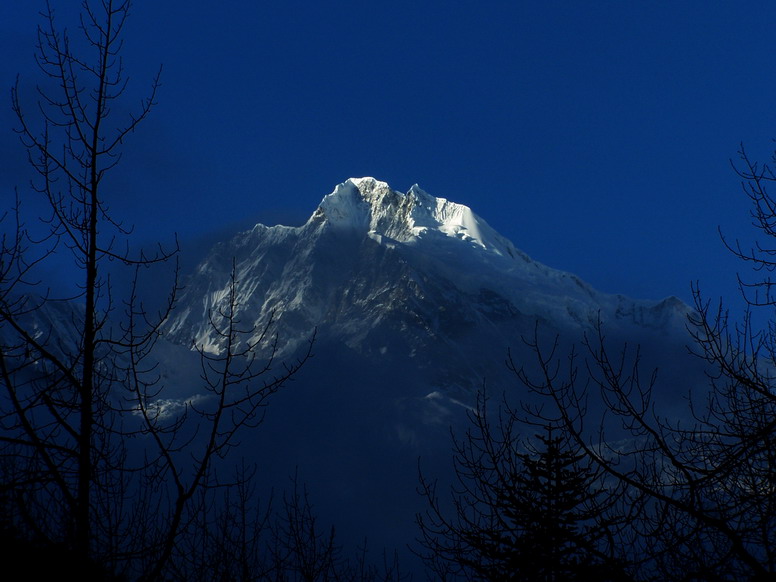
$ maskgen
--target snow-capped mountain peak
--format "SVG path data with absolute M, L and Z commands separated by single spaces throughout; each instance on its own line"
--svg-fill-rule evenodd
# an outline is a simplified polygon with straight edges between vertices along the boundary
M 500 255 L 516 256 L 518 252 L 511 243 L 499 235 L 467 206 L 429 195 L 416 184 L 405 194 L 390 188 L 388 184 L 370 177 L 351 178 L 336 186 L 333 192 L 325 197 L 310 221 L 326 221 L 332 228 L 360 231 L 381 243 L 383 237 L 402 243 L 411 243 L 424 236 L 437 236 L 441 234 L 464 241 Z

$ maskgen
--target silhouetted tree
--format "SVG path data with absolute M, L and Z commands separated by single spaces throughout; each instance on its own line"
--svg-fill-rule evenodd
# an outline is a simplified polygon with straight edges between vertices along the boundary
M 297 582 L 321 582 L 340 579 L 345 568 L 345 561 L 342 555 L 342 547 L 337 543 L 335 526 L 322 527 L 313 511 L 306 488 L 301 488 L 294 477 L 292 491 L 284 496 L 279 519 L 275 522 L 270 551 L 273 571 L 278 573 L 280 579 Z
M 417 518 L 421 533 L 422 556 L 434 574 L 440 579 L 549 581 L 554 580 L 624 580 L 624 568 L 616 553 L 614 535 L 618 519 L 615 510 L 616 492 L 607 489 L 600 474 L 566 438 L 562 429 L 551 423 L 545 425 L 543 432 L 528 440 L 519 437 L 525 425 L 518 412 L 505 405 L 499 408 L 497 422 L 491 423 L 485 397 L 479 397 L 475 410 L 468 415 L 472 425 L 463 439 L 454 438 L 456 485 L 452 487 L 449 508 L 437 493 L 437 485 L 421 476 L 421 493 L 428 499 L 429 509 Z
M 754 310 L 765 309 L 772 316 L 774 283 L 769 277 L 750 283 L 741 281 L 741 290 L 750 306 L 741 322 L 733 324 L 722 304 L 714 308 L 694 286 L 695 312 L 688 323 L 694 342 L 690 350 L 707 363 L 708 389 L 697 386 L 680 387 L 687 391 L 689 404 L 684 418 L 672 420 L 656 412 L 660 404 L 651 397 L 658 372 L 644 373 L 639 350 L 627 347 L 613 356 L 600 323 L 596 334 L 586 337 L 582 353 L 573 353 L 562 367 L 551 346 L 541 346 L 535 338 L 528 341 L 537 357 L 539 375 L 513 367 L 525 384 L 554 404 L 552 415 L 559 414 L 566 432 L 585 455 L 601 471 L 627 489 L 631 502 L 634 538 L 645 561 L 641 576 L 662 580 L 768 580 L 776 578 L 776 336 L 772 318 L 760 331 L 754 325 Z M 767 189 L 776 179 L 769 166 L 753 163 L 741 148 L 739 173 L 745 192 L 752 204 L 754 224 L 766 237 L 747 252 L 737 243 L 724 242 L 738 257 L 753 264 L 757 270 L 768 273 L 776 269 L 776 247 L 768 241 L 776 235 L 776 202 Z M 625 431 L 630 437 L 613 443 L 609 432 L 589 432 L 586 427 L 598 425 L 598 419 L 589 418 L 587 403 L 590 398 L 601 398 L 611 430 Z M 591 383 L 579 382 L 580 369 L 588 373 Z
M 217 336 L 222 350 L 213 355 L 200 347 L 204 398 L 182 402 L 173 414 L 167 406 L 153 356 L 165 319 L 174 305 L 176 282 L 163 306 L 151 313 L 138 293 L 141 274 L 176 257 L 177 244 L 152 254 L 129 251 L 129 230 L 110 214 L 108 176 L 120 159 L 120 148 L 153 108 L 160 77 L 153 79 L 149 95 L 125 121 L 114 119 L 127 85 L 121 61 L 122 33 L 131 6 L 128 0 L 85 0 L 80 17 L 81 39 L 74 39 L 58 28 L 53 8 L 47 2 L 43 26 L 38 29 L 38 64 L 51 88 L 39 89 L 39 123 L 32 120 L 23 107 L 18 85 L 12 90 L 12 106 L 18 121 L 18 131 L 37 176 L 33 191 L 47 203 L 50 214 L 42 218 L 45 234 L 39 237 L 22 222 L 19 203 L 6 214 L 0 273 L 0 495 L 3 505 L 3 530 L 40 547 L 59 548 L 90 577 L 93 563 L 144 580 L 161 580 L 179 555 L 179 539 L 190 534 L 203 501 L 227 485 L 218 479 L 216 462 L 230 451 L 239 430 L 259 424 L 267 398 L 285 384 L 309 356 L 309 351 L 291 365 L 277 365 L 271 323 L 261 331 L 239 323 L 235 274 L 222 307 L 211 315 L 212 333 Z M 71 297 L 41 282 L 41 267 L 70 257 L 78 277 L 78 290 Z M 126 291 L 112 287 L 108 263 L 134 269 L 134 281 Z M 127 442 L 140 443 L 131 451 Z
M 291 489 L 283 494 L 281 503 L 273 503 L 272 497 L 265 503 L 260 503 L 256 493 L 255 480 L 242 474 L 235 479 L 238 485 L 228 491 L 226 502 L 218 505 L 208 505 L 196 514 L 197 525 L 180 545 L 181 554 L 167 578 L 189 582 L 209 582 L 213 580 L 236 582 L 262 581 L 273 582 L 402 582 L 411 578 L 401 570 L 396 552 L 391 558 L 384 552 L 381 565 L 369 560 L 366 541 L 353 552 L 346 552 L 340 543 L 333 525 L 323 525 L 315 512 L 306 488 L 294 475 Z

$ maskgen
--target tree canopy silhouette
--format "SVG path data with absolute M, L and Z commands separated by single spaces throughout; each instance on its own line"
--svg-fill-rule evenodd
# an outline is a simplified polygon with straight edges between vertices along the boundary
M 492 422 L 485 397 L 481 395 L 469 418 L 472 425 L 463 438 L 454 438 L 456 484 L 451 488 L 449 501 L 439 497 L 436 483 L 421 476 L 421 492 L 428 500 L 428 510 L 416 517 L 421 533 L 422 556 L 431 570 L 441 579 L 546 581 L 553 580 L 623 580 L 624 569 L 613 542 L 619 520 L 616 510 L 616 493 L 605 486 L 599 469 L 586 460 L 557 424 L 547 422 L 533 438 L 525 439 L 520 436 L 525 424 L 518 413 L 505 404 L 498 409 L 497 420 Z

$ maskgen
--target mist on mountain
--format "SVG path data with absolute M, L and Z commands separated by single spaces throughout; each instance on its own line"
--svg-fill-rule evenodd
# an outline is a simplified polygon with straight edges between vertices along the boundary
M 257 464 L 260 486 L 267 490 L 283 485 L 293 473 L 309 484 L 321 518 L 335 524 L 345 540 L 353 544 L 366 535 L 372 546 L 404 549 L 415 537 L 414 516 L 424 505 L 416 493 L 418 464 L 444 482 L 452 476 L 450 431 L 461 434 L 479 389 L 517 402 L 533 398 L 504 364 L 508 356 L 530 371 L 534 355 L 522 340 L 535 336 L 549 344 L 558 336 L 567 347 L 594 332 L 600 321 L 612 349 L 639 344 L 645 366 L 660 366 L 661 373 L 653 395 L 664 414 L 684 414 L 688 393 L 705 391 L 701 364 L 687 355 L 689 307 L 677 299 L 639 300 L 597 292 L 579 277 L 536 263 L 466 207 L 431 195 L 416 186 L 404 194 L 371 177 L 346 180 L 327 195 L 305 223 L 295 227 L 256 225 L 215 243 L 187 275 L 175 309 L 163 328 L 165 345 L 159 358 L 164 373 L 166 399 L 184 401 L 197 396 L 195 345 L 214 355 L 224 348 L 210 324 L 228 300 L 230 277 L 234 269 L 237 294 L 237 318 L 253 342 L 272 320 L 271 332 L 257 346 L 268 354 L 276 345 L 278 362 L 292 358 L 316 334 L 312 360 L 306 364 L 291 387 L 274 396 L 261 427 L 243 437 L 239 453 Z

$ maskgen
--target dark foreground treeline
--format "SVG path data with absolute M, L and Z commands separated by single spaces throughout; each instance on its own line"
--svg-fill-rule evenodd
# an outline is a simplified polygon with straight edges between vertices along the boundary
M 6 571 L 23 573 L 19 580 L 46 580 L 60 577 L 66 573 L 80 580 L 112 582 L 139 580 L 198 581 L 343 581 L 388 582 L 412 579 L 400 569 L 398 554 L 372 551 L 366 543 L 347 550 L 340 545 L 334 528 L 321 525 L 309 500 L 307 490 L 294 484 L 294 489 L 275 502 L 258 503 L 247 481 L 242 481 L 215 505 L 202 506 L 186 534 L 178 539 L 164 566 L 149 576 L 158 557 L 147 542 L 129 541 L 128 546 L 146 547 L 147 554 L 137 553 L 133 555 L 120 550 L 113 555 L 104 553 L 87 557 L 73 551 L 72 541 L 65 536 L 55 540 L 44 534 L 18 525 L 23 509 L 4 504 L 0 536 L 0 554 Z M 127 534 L 138 538 L 144 538 L 148 532 L 138 531 Z

